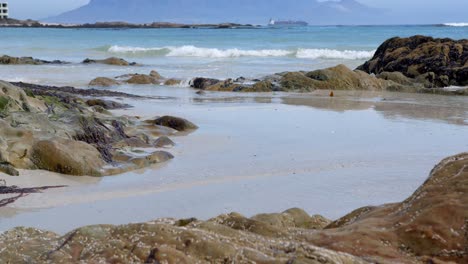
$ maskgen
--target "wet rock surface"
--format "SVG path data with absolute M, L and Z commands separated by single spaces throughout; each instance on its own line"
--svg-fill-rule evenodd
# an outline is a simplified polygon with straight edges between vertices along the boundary
M 468 40 L 439 39 L 425 36 L 412 36 L 414 37 L 404 38 L 395 37 L 384 42 L 377 50 L 373 58 L 357 69 L 370 73 L 380 74 L 383 72 L 399 72 L 410 78 L 416 78 L 428 88 L 443 87 L 451 85 L 464 86 L 468 85 Z
M 194 219 L 162 219 L 146 223 L 117 226 L 99 225 L 79 228 L 63 236 L 46 231 L 21 227 L 13 229 L 0 235 L 0 260 L 12 263 L 167 263 L 448 263 L 466 263 L 468 259 L 466 248 L 468 236 L 468 152 L 444 160 L 432 170 L 428 179 L 414 194 L 401 203 L 361 208 L 334 222 L 317 215 L 311 216 L 302 210 L 296 208 L 277 214 L 262 214 L 249 218 L 237 213 L 225 214 L 206 221 Z
M 57 87 L 20 83 L 16 86 L 10 83 L 0 81 L 0 172 L 12 175 L 17 175 L 16 169 L 41 169 L 71 175 L 103 176 L 117 174 L 127 171 L 146 167 L 150 165 L 167 161 L 173 158 L 171 153 L 156 150 L 158 143 L 166 147 L 171 140 L 164 141 L 157 137 L 173 135 L 178 131 L 156 125 L 154 119 L 142 120 L 138 117 L 125 116 L 123 117 L 113 116 L 108 110 L 132 107 L 128 105 L 107 99 L 96 98 L 96 96 L 119 97 L 139 97 L 123 93 L 91 89 L 87 90 L 70 87 Z M 185 120 L 177 125 L 195 127 L 191 123 Z

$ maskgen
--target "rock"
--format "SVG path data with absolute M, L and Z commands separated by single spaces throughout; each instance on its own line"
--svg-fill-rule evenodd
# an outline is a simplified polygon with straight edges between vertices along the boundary
M 94 64 L 94 63 L 111 65 L 118 66 L 134 66 L 138 64 L 134 62 L 131 62 L 131 63 L 121 58 L 111 57 L 109 58 L 108 58 L 100 60 L 89 59 L 89 58 L 86 59 L 81 63 L 86 64 Z
M 262 214 L 252 217 L 253 220 L 264 222 L 276 227 L 281 228 L 293 228 L 316 229 L 322 229 L 331 223 L 331 221 L 321 216 L 317 215 L 310 217 L 306 212 L 301 209 L 295 208 L 286 211 L 280 214 Z
M 0 58 L 0 64 L 9 65 L 24 65 L 22 64 L 31 65 L 35 65 L 54 64 L 67 64 L 67 62 L 62 61 L 58 60 L 50 61 L 37 59 L 30 57 L 13 57 L 5 55 L 1 57 Z
M 403 202 L 375 207 L 366 207 L 359 209 L 329 225 L 326 230 L 317 232 L 307 238 L 311 243 L 331 249 L 349 253 L 358 256 L 372 256 L 373 262 L 401 262 L 405 263 L 418 262 L 426 262 L 439 263 L 443 262 L 462 263 L 467 263 L 466 245 L 468 221 L 468 152 L 445 159 L 432 170 L 428 179 L 416 192 Z
M 109 100 L 99 99 L 89 99 L 91 100 L 87 100 L 86 103 L 87 105 L 92 107 L 95 106 L 100 106 L 107 110 L 118 109 L 122 109 L 131 107 L 130 105 L 117 102 Z
M 175 144 L 171 139 L 166 136 L 161 136 L 163 137 L 159 137 L 154 143 L 154 147 L 159 148 L 170 148 L 174 146 L 175 146 Z
M 376 75 L 376 77 L 380 79 L 392 81 L 398 84 L 403 85 L 414 85 L 415 81 L 415 80 L 412 79 L 407 77 L 400 72 L 383 72 Z
M 132 159 L 131 162 L 137 166 L 137 168 L 143 168 L 155 164 L 166 162 L 174 158 L 174 157 L 171 153 L 163 151 L 158 151 L 154 152 L 150 155 L 145 157 L 137 158 Z
M 7 174 L 11 176 L 19 176 L 19 172 L 11 165 L 6 163 L 0 163 L 0 172 Z
M 166 80 L 164 83 L 164 85 L 169 86 L 174 86 L 179 85 L 183 82 L 180 80 L 171 78 L 171 79 Z
M 261 81 L 257 82 L 250 88 L 243 89 L 242 92 L 270 92 L 274 90 L 274 88 L 273 84 L 269 81 Z
M 95 147 L 83 142 L 58 138 L 54 138 L 49 140 L 42 140 L 35 143 L 32 148 L 32 159 L 37 168 L 69 175 L 84 176 L 101 176 L 102 172 L 101 169 L 105 164 L 100 153 Z
M 199 89 L 203 90 L 207 88 L 220 82 L 220 80 L 207 78 L 198 77 L 191 81 L 191 87 L 196 88 L 194 89 Z
M 373 58 L 358 68 L 366 72 L 378 74 L 384 72 L 399 72 L 410 78 L 415 78 L 421 75 L 428 74 L 432 75 L 430 80 L 424 80 L 426 87 L 442 87 L 450 85 L 464 86 L 468 85 L 468 67 L 467 63 L 468 57 L 468 39 L 457 40 L 446 39 L 440 39 L 423 36 L 415 36 L 407 38 L 394 37 L 384 42 L 377 50 Z
M 135 74 L 129 79 L 125 82 L 132 84 L 159 84 L 158 80 L 151 76 L 143 74 Z
M 33 263 L 70 263 L 81 262 L 88 263 L 92 262 L 101 263 L 166 263 L 171 264 L 188 263 L 270 263 L 274 264 L 293 263 L 348 263 L 359 264 L 368 262 L 362 259 L 346 254 L 317 247 L 302 240 L 300 235 L 296 236 L 294 232 L 289 236 L 286 230 L 275 229 L 267 224 L 246 218 L 236 213 L 219 217 L 210 221 L 202 222 L 192 219 L 178 221 L 170 219 L 163 219 L 148 223 L 124 225 L 120 226 L 101 225 L 82 227 L 62 236 L 50 232 L 29 228 L 17 228 L 6 232 L 0 235 L 0 259 L 12 263 L 20 263 L 25 259 Z
M 299 72 L 291 72 L 284 74 L 281 79 L 280 84 L 283 89 L 287 91 L 303 91 L 307 92 L 312 91 L 316 89 L 316 82 L 315 82 L 310 78 Z
M 89 86 L 94 86 L 107 87 L 119 85 L 119 82 L 114 79 L 109 78 L 105 77 L 100 77 L 93 79 L 89 84 Z
M 189 121 L 185 119 L 171 116 L 164 116 L 159 118 L 154 121 L 154 124 L 167 127 L 174 129 L 178 131 L 184 131 L 197 129 L 198 127 Z
M 163 77 L 156 71 L 152 70 L 149 75 L 154 78 L 157 79 L 162 79 Z

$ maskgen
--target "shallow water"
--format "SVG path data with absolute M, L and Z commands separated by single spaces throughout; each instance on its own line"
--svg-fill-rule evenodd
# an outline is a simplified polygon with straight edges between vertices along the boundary
M 115 114 L 136 114 L 146 117 L 168 114 L 185 117 L 199 125 L 200 129 L 190 135 L 173 138 L 178 145 L 170 151 L 177 157 L 172 161 L 154 168 L 101 179 L 93 178 L 78 178 L 49 175 L 51 182 L 70 184 L 69 188 L 31 196 L 18 201 L 13 207 L 16 211 L 4 210 L 0 223 L 0 232 L 19 225 L 33 226 L 63 232 L 82 225 L 102 223 L 120 224 L 164 217 L 196 217 L 205 219 L 223 213 L 235 211 L 248 215 L 266 212 L 276 212 L 293 207 L 305 208 L 310 214 L 320 214 L 333 219 L 359 207 L 399 201 L 407 197 L 423 182 L 434 165 L 444 157 L 468 150 L 468 101 L 466 97 L 453 97 L 390 93 L 337 93 L 334 99 L 319 93 L 309 95 L 299 94 L 250 94 L 210 93 L 200 96 L 188 88 L 174 87 L 124 87 L 117 89 L 133 93 L 156 96 L 160 99 L 127 101 L 136 107 L 130 110 L 118 110 Z M 35 172 L 26 172 L 16 181 L 25 182 L 38 176 Z
M 285 28 L 227 29 L 57 29 L 0 28 L 0 55 L 5 54 L 13 56 L 32 56 L 38 58 L 52 60 L 58 59 L 71 62 L 71 65 L 34 67 L 28 66 L 0 66 L 0 80 L 21 81 L 65 85 L 85 86 L 97 76 L 112 77 L 132 72 L 147 73 L 152 70 L 157 70 L 165 77 L 190 78 L 198 76 L 219 78 L 256 77 L 283 71 L 310 70 L 332 66 L 342 63 L 354 68 L 370 58 L 379 45 L 387 39 L 396 36 L 404 37 L 419 34 L 437 37 L 449 37 L 455 39 L 468 38 L 468 27 L 416 26 L 351 26 L 347 27 L 331 26 L 326 27 L 313 26 L 309 27 Z M 105 58 L 111 56 L 122 57 L 130 61 L 135 61 L 145 66 L 138 67 L 114 67 L 98 65 L 83 66 L 78 63 L 87 58 Z

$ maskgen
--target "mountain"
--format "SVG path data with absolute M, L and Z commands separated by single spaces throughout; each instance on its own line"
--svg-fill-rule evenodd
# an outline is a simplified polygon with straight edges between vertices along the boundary
M 354 0 L 337 0 L 321 2 L 314 0 L 234 0 L 124 0 L 91 0 L 87 5 L 47 19 L 46 22 L 69 23 L 86 23 L 116 21 L 122 21 L 135 23 L 166 22 L 189 23 L 220 23 L 224 22 L 266 24 L 270 18 L 304 20 L 312 24 L 361 24 L 372 23 L 377 19 L 381 10 L 367 7 Z

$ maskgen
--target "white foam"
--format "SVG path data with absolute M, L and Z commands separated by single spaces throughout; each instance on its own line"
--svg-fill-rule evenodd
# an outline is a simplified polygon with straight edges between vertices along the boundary
M 445 26 L 456 27 L 468 27 L 468 23 L 444 23 L 443 25 Z
M 371 51 L 362 51 L 346 50 L 342 51 L 329 49 L 299 49 L 297 52 L 296 57 L 301 58 L 306 58 L 315 59 L 319 58 L 330 59 L 367 59 L 373 57 L 375 50 Z
M 294 57 L 306 59 L 315 59 L 319 58 L 330 59 L 367 59 L 372 57 L 375 51 L 364 51 L 344 50 L 344 51 L 329 49 L 301 49 L 293 50 L 271 49 L 249 50 L 244 50 L 235 48 L 231 49 L 203 48 L 189 45 L 175 47 L 171 46 L 163 47 L 155 47 L 149 48 L 125 46 L 111 46 L 107 51 L 111 53 L 122 53 L 138 55 L 148 55 L 174 57 L 189 57 L 212 58 L 227 58 L 250 57 Z

